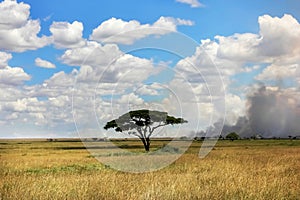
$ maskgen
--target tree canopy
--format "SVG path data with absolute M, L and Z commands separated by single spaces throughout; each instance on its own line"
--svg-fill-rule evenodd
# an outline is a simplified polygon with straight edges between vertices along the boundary
M 112 128 L 117 132 L 125 132 L 131 135 L 137 136 L 143 143 L 146 151 L 149 151 L 150 143 L 150 138 L 153 134 L 156 129 L 163 126 L 187 123 L 187 121 L 182 118 L 178 118 L 171 116 L 169 116 L 167 112 L 153 111 L 144 109 L 142 110 L 138 110 L 130 111 L 122 115 L 118 118 L 108 122 L 106 124 L 104 127 L 105 130 Z
M 236 140 L 237 140 L 241 137 L 237 134 L 238 133 L 233 132 L 229 133 L 227 136 L 226 134 L 226 139 L 230 139 L 231 141 Z

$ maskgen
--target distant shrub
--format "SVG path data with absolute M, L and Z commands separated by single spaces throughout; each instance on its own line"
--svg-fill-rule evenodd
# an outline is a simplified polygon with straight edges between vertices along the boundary
M 233 132 L 229 133 L 227 136 L 226 134 L 226 139 L 228 139 L 232 141 L 240 139 L 240 137 L 237 133 Z
M 162 149 L 161 147 L 161 152 L 166 152 L 174 154 L 180 153 L 180 149 L 179 148 L 168 145 L 163 145 Z

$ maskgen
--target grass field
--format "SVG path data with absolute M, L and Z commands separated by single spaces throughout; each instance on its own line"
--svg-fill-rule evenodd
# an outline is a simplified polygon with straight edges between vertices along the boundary
M 21 140 L 0 140 L 0 199 L 136 199 L 259 199 L 300 199 L 300 140 L 255 140 L 219 141 L 209 155 L 203 159 L 197 158 L 201 142 L 194 142 L 189 150 L 173 164 L 159 171 L 146 173 L 136 174 L 120 172 L 100 163 L 86 150 L 81 142 L 75 141 L 54 141 L 56 142 Z M 136 141 L 123 141 L 118 144 L 126 148 L 134 145 L 137 151 L 143 147 Z M 153 146 L 163 145 L 162 141 L 156 141 Z

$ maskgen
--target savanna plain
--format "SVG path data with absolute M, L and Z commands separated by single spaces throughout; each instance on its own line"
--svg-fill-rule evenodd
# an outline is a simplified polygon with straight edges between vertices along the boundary
M 80 140 L 65 140 L 61 139 L 56 141 L 36 140 L 0 140 L 0 199 L 110 199 L 162 199 L 166 200 L 173 199 L 276 199 L 300 199 L 300 140 L 238 140 L 234 141 L 220 140 L 209 154 L 205 158 L 199 159 L 198 154 L 202 141 L 194 141 L 190 147 L 180 158 L 170 165 L 158 171 L 143 173 L 128 173 L 115 170 L 106 165 L 101 163 L 87 151 Z M 138 141 L 115 141 L 120 147 L 127 148 L 131 147 L 129 151 L 143 151 L 143 145 Z M 160 147 L 168 141 L 152 141 L 152 151 Z M 102 156 L 119 156 L 112 154 L 107 154 Z

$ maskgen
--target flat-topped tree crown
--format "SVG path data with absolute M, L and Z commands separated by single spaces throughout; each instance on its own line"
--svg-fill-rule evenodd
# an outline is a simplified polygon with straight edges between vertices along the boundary
M 153 133 L 157 128 L 168 125 L 172 125 L 186 123 L 188 122 L 182 118 L 178 118 L 171 116 L 169 116 L 167 112 L 156 111 L 152 111 L 144 109 L 142 110 L 135 110 L 124 114 L 118 118 L 108 122 L 106 124 L 104 127 L 105 130 L 112 128 L 117 132 L 126 132 L 130 135 L 133 135 L 139 137 L 143 143 L 146 151 L 149 151 L 150 143 L 150 138 Z

